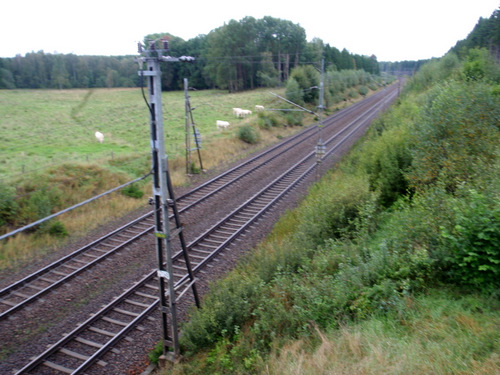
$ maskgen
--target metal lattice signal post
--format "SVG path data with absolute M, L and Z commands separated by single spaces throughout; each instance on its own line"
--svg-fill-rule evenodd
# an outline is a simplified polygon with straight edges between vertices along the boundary
M 325 108 L 324 103 L 324 59 L 323 57 L 321 64 L 320 94 L 319 103 L 318 107 L 319 111 L 318 132 L 318 142 L 315 148 L 316 155 L 317 161 L 317 178 L 318 180 L 321 174 L 320 167 L 321 163 L 326 151 L 326 147 L 322 139 L 322 134 L 323 122 L 322 115 Z
M 199 301 L 194 277 L 189 260 L 171 183 L 168 167 L 168 158 L 165 151 L 162 106 L 162 95 L 160 62 L 193 61 L 192 57 L 173 58 L 162 54 L 168 51 L 168 40 L 163 40 L 162 48 L 158 49 L 155 42 L 151 42 L 145 51 L 141 44 L 138 49 L 141 56 L 138 60 L 141 64 L 140 76 L 148 78 L 151 144 L 153 179 L 153 198 L 155 218 L 155 235 L 158 269 L 160 307 L 162 322 L 162 333 L 165 358 L 176 360 L 180 353 L 178 331 L 176 302 L 176 293 L 173 282 L 173 254 L 171 241 L 174 236 L 179 236 L 189 277 L 189 282 L 186 289 L 191 287 L 198 307 Z M 169 207 L 173 212 L 175 219 L 175 228 L 171 231 L 169 220 Z M 145 61 L 147 70 L 142 70 L 142 65 Z M 170 330 L 168 323 L 170 316 Z
M 194 122 L 192 110 L 193 112 L 194 108 L 191 108 L 188 91 L 189 90 L 187 78 L 184 78 L 185 105 L 185 106 L 185 111 L 186 127 L 185 131 L 186 143 L 186 174 L 190 175 L 189 174 L 193 173 L 192 169 L 192 165 L 191 152 L 197 150 L 200 167 L 200 171 L 203 171 L 203 167 L 201 155 L 201 136 Z M 192 130 L 195 146 L 193 149 L 191 146 L 191 132 Z

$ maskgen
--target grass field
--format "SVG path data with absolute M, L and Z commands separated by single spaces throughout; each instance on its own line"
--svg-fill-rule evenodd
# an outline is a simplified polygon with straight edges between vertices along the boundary
M 40 169 L 70 161 L 98 163 L 102 165 L 113 159 L 114 168 L 122 169 L 117 161 L 123 158 L 124 164 L 129 163 L 131 158 L 150 154 L 149 116 L 140 88 L 126 89 L 58 90 L 0 90 L 0 175 L 3 180 L 11 180 Z M 190 92 L 191 107 L 195 107 L 194 120 L 202 136 L 204 148 L 209 149 L 210 144 L 233 133 L 235 126 L 245 123 L 249 119 L 235 119 L 232 113 L 232 108 L 237 107 L 253 109 L 256 104 L 268 105 L 277 100 L 265 90 L 258 90 L 237 94 L 229 94 L 223 91 L 209 90 Z M 183 92 L 163 93 L 163 106 L 166 150 L 171 160 L 180 157 L 184 157 L 185 127 L 185 104 Z M 217 130 L 215 124 L 216 120 L 223 120 L 231 122 L 231 130 L 221 132 Z M 105 137 L 103 144 L 98 143 L 94 136 L 95 131 L 101 131 Z M 122 166 L 125 171 L 130 172 L 129 168 Z

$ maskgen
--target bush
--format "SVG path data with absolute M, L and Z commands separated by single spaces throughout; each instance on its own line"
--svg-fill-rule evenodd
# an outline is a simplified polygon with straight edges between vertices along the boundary
M 136 184 L 132 184 L 127 186 L 122 189 L 122 194 L 126 196 L 138 199 L 143 197 L 144 193 L 143 191 L 138 188 Z
M 3 184 L 0 184 L 0 227 L 4 225 L 11 224 L 13 223 L 17 214 L 19 208 L 17 203 L 14 198 L 15 193 L 14 189 L 10 188 Z
M 270 129 L 270 128 L 279 126 L 280 124 L 278 117 L 275 114 L 262 111 L 258 113 L 258 126 L 263 129 Z
M 240 127 L 239 126 L 237 133 L 238 138 L 244 142 L 251 144 L 255 144 L 259 142 L 260 140 L 259 134 L 257 132 L 252 126 L 248 125 L 244 125 Z
M 19 225 L 25 225 L 34 222 L 48 216 L 53 213 L 55 209 L 60 203 L 62 194 L 57 188 L 44 186 L 32 192 L 22 199 L 19 203 L 20 207 L 19 214 Z M 40 225 L 39 229 L 46 231 L 48 223 L 46 222 Z
M 368 87 L 364 86 L 360 86 L 358 89 L 358 93 L 363 96 L 367 95 L 367 94 L 369 91 Z
M 470 190 L 466 197 L 456 201 L 455 211 L 456 215 L 454 227 L 450 231 L 444 230 L 442 234 L 444 241 L 444 246 L 448 248 L 448 260 L 451 264 L 450 276 L 454 281 L 464 284 L 473 285 L 480 288 L 498 288 L 500 284 L 500 202 L 497 197 L 484 195 L 474 190 Z
M 472 180 L 489 168 L 496 158 L 500 141 L 500 126 L 498 122 L 500 115 L 500 98 L 493 96 L 490 86 L 480 83 L 453 83 L 437 87 L 428 94 L 427 102 L 418 121 L 414 127 L 411 141 L 413 158 L 411 171 L 407 175 L 413 188 L 421 190 L 438 181 L 443 182 L 449 191 L 453 191 L 462 183 Z
M 55 237 L 59 237 L 63 238 L 68 236 L 68 233 L 64 225 L 61 221 L 57 220 L 55 222 L 49 223 L 47 231 L 51 236 Z

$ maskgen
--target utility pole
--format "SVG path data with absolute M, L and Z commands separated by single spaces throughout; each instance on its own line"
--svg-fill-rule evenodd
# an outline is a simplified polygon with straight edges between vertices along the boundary
M 139 43 L 139 52 L 142 56 L 137 59 L 140 64 L 139 76 L 147 77 L 148 83 L 150 122 L 151 146 L 153 177 L 153 197 L 155 220 L 155 237 L 158 269 L 157 273 L 159 285 L 159 294 L 164 354 L 165 358 L 174 361 L 178 358 L 180 353 L 178 331 L 176 302 L 177 301 L 173 278 L 173 253 L 171 241 L 174 236 L 179 236 L 183 250 L 187 271 L 189 275 L 189 283 L 186 288 L 192 288 L 196 303 L 199 307 L 199 301 L 196 289 L 195 280 L 190 264 L 185 243 L 183 236 L 170 178 L 168 166 L 168 158 L 165 151 L 162 106 L 162 95 L 160 62 L 194 61 L 192 57 L 175 58 L 162 55 L 168 51 L 168 39 L 163 39 L 159 49 L 156 41 L 150 42 L 146 49 Z M 171 231 L 169 217 L 169 207 L 173 210 L 175 221 L 175 228 Z M 146 65 L 146 70 L 142 70 L 144 61 Z M 167 322 L 170 316 L 170 330 Z

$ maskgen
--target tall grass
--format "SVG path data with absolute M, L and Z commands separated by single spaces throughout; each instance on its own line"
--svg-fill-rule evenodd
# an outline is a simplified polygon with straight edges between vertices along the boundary
M 316 329 L 313 337 L 290 342 L 274 350 L 266 364 L 258 373 L 271 375 L 286 374 L 314 375 L 319 374 L 422 374 L 498 374 L 500 357 L 498 348 L 500 316 L 495 312 L 499 307 L 497 301 L 475 295 L 450 299 L 447 294 L 438 291 L 426 296 L 406 299 L 407 308 L 398 315 L 393 316 L 377 315 L 356 324 L 346 324 L 339 329 L 326 332 Z

